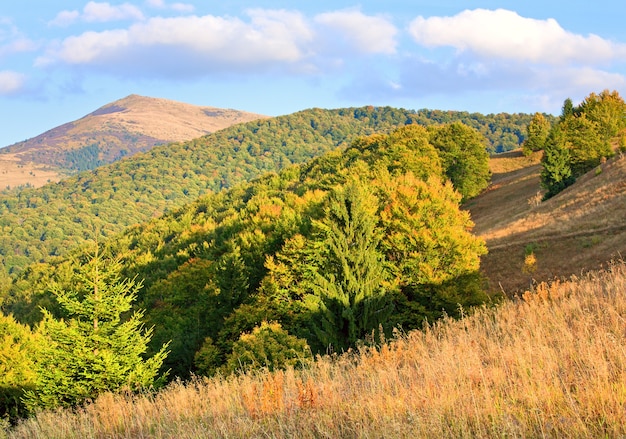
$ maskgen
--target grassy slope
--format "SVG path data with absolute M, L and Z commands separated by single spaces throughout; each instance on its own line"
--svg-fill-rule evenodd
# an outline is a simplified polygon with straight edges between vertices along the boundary
M 578 281 L 542 286 L 522 299 L 508 301 L 494 309 L 483 308 L 460 321 L 444 320 L 424 331 L 411 333 L 377 351 L 363 351 L 358 357 L 322 358 L 308 370 L 216 378 L 187 384 L 175 383 L 155 396 L 103 396 L 93 404 L 75 412 L 41 413 L 10 432 L 9 438 L 54 437 L 74 438 L 91 437 L 127 438 L 268 437 L 426 437 L 449 438 L 532 437 L 621 437 L 626 434 L 624 411 L 626 398 L 626 351 L 623 346 L 626 305 L 626 264 L 612 266 L 612 271 L 588 275 Z
M 530 202 L 540 190 L 539 176 L 540 172 L 539 155 L 526 159 L 518 152 L 511 152 L 492 159 L 493 184 L 490 189 L 466 205 L 476 223 L 475 232 L 486 240 L 490 253 L 483 258 L 482 267 L 490 281 L 490 287 L 495 290 L 503 289 L 509 294 L 528 287 L 532 279 L 541 281 L 561 277 L 567 277 L 587 270 L 600 268 L 612 259 L 620 259 L 626 252 L 626 159 L 617 157 L 602 165 L 602 172 L 592 171 L 582 177 L 572 186 L 551 199 L 536 205 Z M 536 272 L 523 273 L 525 253 L 531 249 L 537 258 Z

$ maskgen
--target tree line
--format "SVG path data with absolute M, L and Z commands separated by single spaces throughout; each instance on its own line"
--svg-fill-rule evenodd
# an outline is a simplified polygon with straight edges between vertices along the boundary
M 542 186 L 545 190 L 545 198 L 550 198 L 574 183 L 578 177 L 596 168 L 605 160 L 614 155 L 616 148 L 626 151 L 626 104 L 617 91 L 605 90 L 599 94 L 591 93 L 576 107 L 570 98 L 565 100 L 560 118 L 554 123 L 550 123 L 546 117 L 539 113 L 534 115 L 527 128 L 527 138 L 523 145 L 523 151 L 527 154 L 537 151 L 543 150 L 541 179 Z

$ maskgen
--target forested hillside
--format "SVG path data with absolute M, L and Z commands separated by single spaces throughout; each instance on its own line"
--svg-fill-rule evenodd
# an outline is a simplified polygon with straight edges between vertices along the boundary
M 406 126 L 388 134 L 358 138 L 345 152 L 333 151 L 304 165 L 294 166 L 220 193 L 205 195 L 193 203 L 102 243 L 103 253 L 119 260 L 124 278 L 142 280 L 143 288 L 137 293 L 138 307 L 146 310 L 147 327 L 154 325 L 153 353 L 169 342 L 164 368 L 174 376 L 187 376 L 192 372 L 209 375 L 219 371 L 226 374 L 242 367 L 277 367 L 302 364 L 313 353 L 352 348 L 381 330 L 389 336 L 393 328 L 412 329 L 446 314 L 452 316 L 487 299 L 479 272 L 479 256 L 485 252 L 484 243 L 472 235 L 469 214 L 459 209 L 462 196 L 449 181 L 472 192 L 484 189 L 489 182 L 488 157 L 481 134 L 459 123 L 439 127 Z M 16 282 L 5 299 L 4 311 L 13 313 L 22 322 L 34 323 L 41 318 L 40 305 L 61 317 L 54 291 L 75 291 L 86 282 L 75 278 L 76 269 L 91 260 L 92 244 L 64 259 L 30 266 Z M 470 167 L 450 166 L 452 154 Z
M 141 223 L 185 204 L 208 192 L 216 192 L 270 171 L 275 171 L 295 163 L 300 163 L 331 150 L 345 147 L 357 137 L 378 132 L 388 132 L 397 127 L 413 123 L 428 125 L 459 120 L 477 127 L 489 140 L 484 147 L 492 151 L 510 148 L 524 139 L 525 128 L 531 115 L 482 115 L 464 112 L 411 111 L 384 107 L 365 107 L 334 110 L 311 109 L 286 116 L 240 124 L 192 141 L 167 145 L 41 188 L 7 192 L 0 195 L 0 256 L 2 265 L 11 273 L 19 272 L 32 262 L 63 254 L 69 249 L 97 236 L 110 236 L 133 224 Z

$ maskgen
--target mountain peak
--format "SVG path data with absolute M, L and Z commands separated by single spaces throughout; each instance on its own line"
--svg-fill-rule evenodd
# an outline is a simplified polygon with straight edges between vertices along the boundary
M 194 139 L 235 124 L 267 117 L 262 115 L 236 110 L 194 105 L 166 99 L 131 94 L 116 101 L 106 104 L 76 121 L 69 122 L 28 140 L 0 149 L 0 162 L 6 162 L 3 171 L 12 167 L 21 175 L 20 179 L 5 171 L 0 181 L 0 188 L 28 183 L 37 186 L 60 179 L 60 174 L 79 171 L 115 161 L 123 157 L 148 150 L 157 145 Z M 29 175 L 23 176 L 24 166 L 33 168 Z M 37 172 L 42 176 L 46 167 L 45 180 L 36 178 Z M 56 168 L 50 176 L 50 167 Z M 87 153 L 89 160 L 84 159 Z

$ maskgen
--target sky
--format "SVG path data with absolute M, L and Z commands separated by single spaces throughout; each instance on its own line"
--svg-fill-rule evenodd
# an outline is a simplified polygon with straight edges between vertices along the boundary
M 626 2 L 622 0 L 522 0 L 360 0 L 303 0 L 299 2 L 276 0 L 130 0 L 126 1 L 44 0 L 3 1 L 0 7 L 0 147 L 30 138 L 64 123 L 78 119 L 104 105 L 131 94 L 170 99 L 191 104 L 235 109 L 276 116 L 314 107 L 335 108 L 370 105 L 493 113 L 542 112 L 558 114 L 566 97 L 577 103 L 590 93 L 610 89 L 626 97 Z

